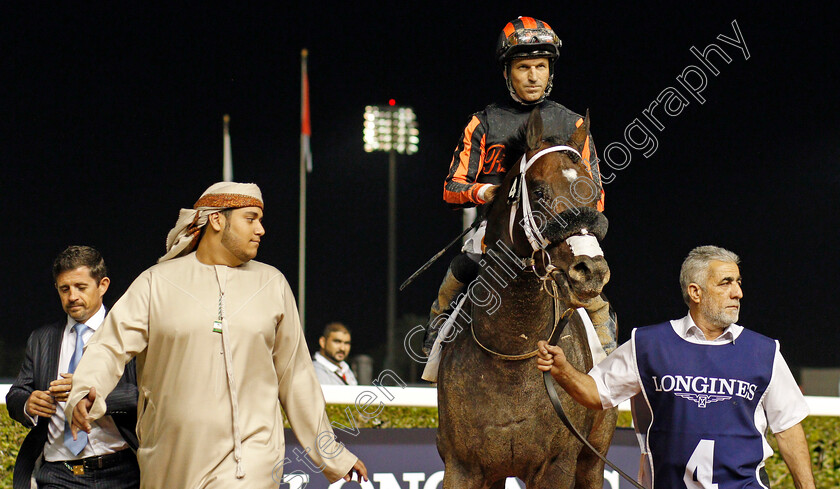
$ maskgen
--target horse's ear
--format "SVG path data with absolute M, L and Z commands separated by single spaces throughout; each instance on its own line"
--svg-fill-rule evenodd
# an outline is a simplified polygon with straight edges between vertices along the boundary
M 529 150 L 535 150 L 539 148 L 543 139 L 543 123 L 540 110 L 539 108 L 534 108 L 531 113 L 527 122 L 526 129 L 526 142 Z
M 581 152 L 583 151 L 583 147 L 589 132 L 590 122 L 589 111 L 587 108 L 586 114 L 582 122 L 575 131 L 572 136 L 568 144 Z

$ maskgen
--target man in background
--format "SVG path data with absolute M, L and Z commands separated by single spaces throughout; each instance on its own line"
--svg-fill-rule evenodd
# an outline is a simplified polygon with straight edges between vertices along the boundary
M 346 361 L 351 347 L 351 335 L 349 330 L 343 323 L 333 322 L 326 326 L 319 340 L 320 350 L 313 355 L 313 363 L 318 381 L 323 385 L 358 385 L 358 381 Z
M 13 488 L 30 489 L 33 476 L 40 488 L 136 488 L 139 484 L 139 469 L 133 449 L 137 448 L 135 429 L 138 394 L 133 361 L 126 369 L 116 388 L 107 398 L 105 415 L 92 425 L 90 433 L 74 441 L 64 415 L 64 405 L 70 390 L 74 370 L 82 355 L 83 347 L 105 319 L 106 311 L 102 301 L 110 283 L 103 258 L 96 249 L 86 246 L 70 246 L 59 254 L 53 265 L 54 283 L 66 315 L 62 320 L 42 327 L 33 332 L 28 339 L 25 357 L 17 378 L 6 396 L 7 407 L 12 418 L 32 429 L 25 438 L 16 461 L 13 476 Z

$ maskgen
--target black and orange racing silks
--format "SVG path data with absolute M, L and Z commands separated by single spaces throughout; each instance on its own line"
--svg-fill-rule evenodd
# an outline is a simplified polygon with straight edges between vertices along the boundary
M 509 168 L 504 168 L 506 153 L 511 150 L 510 142 L 527 120 L 534 106 L 525 106 L 512 101 L 501 104 L 493 104 L 472 115 L 455 150 L 445 182 L 443 196 L 444 200 L 455 208 L 470 207 L 487 203 L 479 196 L 482 188 L 501 184 Z M 584 122 L 582 117 L 554 101 L 546 100 L 537 105 L 541 110 L 544 128 L 544 139 L 568 140 L 576 128 Z M 600 196 L 597 206 L 598 211 L 604 211 L 604 193 L 594 143 L 589 133 L 581 154 L 583 163 L 593 180 L 599 186 Z M 510 166 L 516 162 L 507 162 Z

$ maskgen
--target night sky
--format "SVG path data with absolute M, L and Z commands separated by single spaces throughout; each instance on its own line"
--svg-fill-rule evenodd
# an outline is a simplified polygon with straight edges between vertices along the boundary
M 265 236 L 257 259 L 282 269 L 297 294 L 300 50 L 309 48 L 314 170 L 308 177 L 307 336 L 312 346 L 326 321 L 343 320 L 354 332 L 354 353 L 372 353 L 385 339 L 386 306 L 387 154 L 362 150 L 362 115 L 367 104 L 386 104 L 390 98 L 415 109 L 420 127 L 420 152 L 398 158 L 398 284 L 459 233 L 462 219 L 442 201 L 442 184 L 457 140 L 471 113 L 507 96 L 501 70 L 492 57 L 497 37 L 505 22 L 523 14 L 551 23 L 563 41 L 551 98 L 580 113 L 590 110 L 593 136 L 600 154 L 613 142 L 626 144 L 625 129 L 637 118 L 657 140 L 656 150 L 631 148 L 629 165 L 619 171 L 602 164 L 602 172 L 615 178 L 606 187 L 610 231 L 602 244 L 613 273 L 605 291 L 618 311 L 623 342 L 632 328 L 685 315 L 677 281 L 680 263 L 691 247 L 715 243 L 741 254 L 745 293 L 740 323 L 781 341 L 783 354 L 793 366 L 839 366 L 836 295 L 840 176 L 837 18 L 821 8 L 762 2 L 750 6 L 705 2 L 703 6 L 586 2 L 506 2 L 463 5 L 352 2 L 336 9 L 323 2 L 275 2 L 258 7 L 229 2 L 208 9 L 205 3 L 154 10 L 141 2 L 3 2 L 0 6 L 0 136 L 4 228 L 1 308 L 5 313 L 1 339 L 20 345 L 35 327 L 62 316 L 49 272 L 54 256 L 69 244 L 92 244 L 104 254 L 113 281 L 105 302 L 112 305 L 139 273 L 156 262 L 181 207 L 190 207 L 204 189 L 222 177 L 222 115 L 230 114 L 235 180 L 259 183 L 266 201 Z M 426 315 L 452 252 L 397 296 L 399 314 Z M 654 109 L 662 128 L 656 128 L 642 113 L 669 87 L 689 102 L 675 117 Z M 692 65 L 704 71 L 707 84 L 700 104 L 676 78 Z M 714 75 L 689 50 L 700 49 L 718 43 L 732 61 L 709 55 L 720 74 Z M 720 34 L 735 39 L 735 20 L 750 54 L 717 38 Z M 629 132 L 640 142 L 644 137 L 638 128 Z

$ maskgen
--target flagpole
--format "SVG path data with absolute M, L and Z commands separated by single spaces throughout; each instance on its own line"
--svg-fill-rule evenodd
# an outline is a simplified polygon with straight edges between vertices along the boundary
M 306 290 L 305 274 L 306 252 L 306 178 L 309 155 L 309 136 L 311 131 L 309 124 L 309 93 L 307 67 L 308 50 L 304 48 L 301 52 L 301 118 L 300 157 L 299 228 L 298 291 L 298 302 L 301 327 L 305 332 Z
M 226 113 L 223 117 L 223 181 L 232 182 L 233 180 L 232 153 L 229 129 L 230 116 Z

